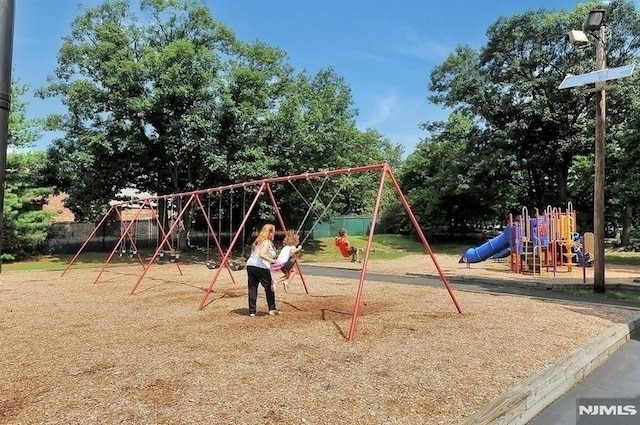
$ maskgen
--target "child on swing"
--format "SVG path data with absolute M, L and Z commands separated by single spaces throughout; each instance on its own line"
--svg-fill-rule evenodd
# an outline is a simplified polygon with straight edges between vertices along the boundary
M 347 229 L 341 228 L 338 232 L 338 236 L 335 237 L 335 245 L 340 249 L 341 253 L 345 258 L 351 256 L 351 261 L 353 262 L 360 263 L 359 254 L 359 248 L 352 246 L 347 238 Z
M 294 266 L 296 260 L 294 255 L 302 250 L 302 245 L 299 244 L 299 237 L 293 230 L 288 230 L 285 235 L 283 242 L 284 245 L 279 254 L 275 262 L 272 266 L 272 271 L 280 271 L 284 274 L 277 281 L 273 281 L 272 286 L 272 290 L 275 291 L 275 287 L 282 283 L 285 291 L 288 292 L 289 283 L 295 274 Z

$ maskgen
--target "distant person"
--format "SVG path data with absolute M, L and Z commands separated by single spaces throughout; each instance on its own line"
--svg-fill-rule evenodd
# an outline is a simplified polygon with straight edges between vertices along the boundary
M 280 313 L 276 310 L 275 294 L 272 288 L 271 266 L 275 263 L 276 254 L 276 250 L 272 242 L 275 235 L 275 226 L 271 224 L 265 224 L 261 229 L 251 246 L 252 250 L 250 255 L 246 262 L 246 268 L 248 279 L 248 304 L 250 317 L 255 317 L 257 312 L 256 303 L 257 305 L 258 286 L 262 284 L 265 292 L 269 315 L 276 315 Z
M 272 290 L 275 291 L 275 287 L 282 283 L 285 291 L 288 292 L 288 287 L 289 283 L 296 273 L 294 268 L 296 259 L 294 255 L 302 250 L 302 246 L 299 243 L 299 237 L 293 230 L 288 230 L 283 240 L 284 245 L 272 267 L 272 271 L 280 271 L 284 274 L 272 285 Z
M 335 237 L 335 245 L 339 248 L 341 253 L 343 257 L 351 257 L 351 261 L 354 262 L 360 263 L 359 254 L 360 250 L 356 247 L 351 245 L 347 237 L 347 229 L 341 228 L 338 232 L 338 236 Z

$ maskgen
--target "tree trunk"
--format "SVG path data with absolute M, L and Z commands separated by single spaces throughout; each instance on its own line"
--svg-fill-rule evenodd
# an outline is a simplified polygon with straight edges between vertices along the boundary
M 568 173 L 569 167 L 562 164 L 561 169 L 559 169 L 556 177 L 557 179 L 557 198 L 559 203 L 565 204 L 567 200 L 567 189 Z
M 621 236 L 621 245 L 629 245 L 631 242 L 632 219 L 633 215 L 633 206 L 626 206 L 623 221 L 623 226 Z

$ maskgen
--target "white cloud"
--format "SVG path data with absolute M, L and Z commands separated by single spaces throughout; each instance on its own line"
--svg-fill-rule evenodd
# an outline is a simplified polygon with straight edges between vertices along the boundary
M 359 128 L 363 130 L 370 128 L 377 130 L 394 144 L 403 146 L 405 156 L 413 152 L 418 142 L 426 136 L 426 132 L 420 128 L 420 123 L 445 120 L 450 112 L 442 107 L 431 104 L 422 96 L 401 92 L 399 88 L 387 88 L 370 101 L 366 100 L 359 105 L 368 105 L 360 110 L 360 116 L 357 123 Z
M 400 53 L 428 61 L 440 61 L 446 58 L 452 51 L 452 47 L 438 43 L 433 37 L 428 37 L 420 34 L 412 28 L 407 27 L 399 31 L 400 38 L 395 48 Z
M 363 129 L 372 128 L 377 128 L 382 125 L 391 118 L 398 103 L 399 99 L 396 89 L 388 89 L 387 92 L 379 96 L 373 100 L 373 107 L 371 111 L 365 112 L 366 116 L 361 119 L 358 126 Z

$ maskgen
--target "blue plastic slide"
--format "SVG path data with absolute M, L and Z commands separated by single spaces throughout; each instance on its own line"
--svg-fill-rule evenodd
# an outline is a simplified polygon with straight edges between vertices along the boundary
M 511 253 L 511 249 L 512 248 L 508 247 L 507 248 L 491 256 L 490 259 L 494 259 L 495 260 L 504 258 L 508 257 Z
M 501 234 L 486 242 L 480 246 L 475 248 L 469 248 L 463 255 L 459 261 L 459 263 L 476 263 L 484 261 L 490 258 L 496 254 L 500 253 L 511 247 L 511 240 L 512 226 L 507 226 Z

